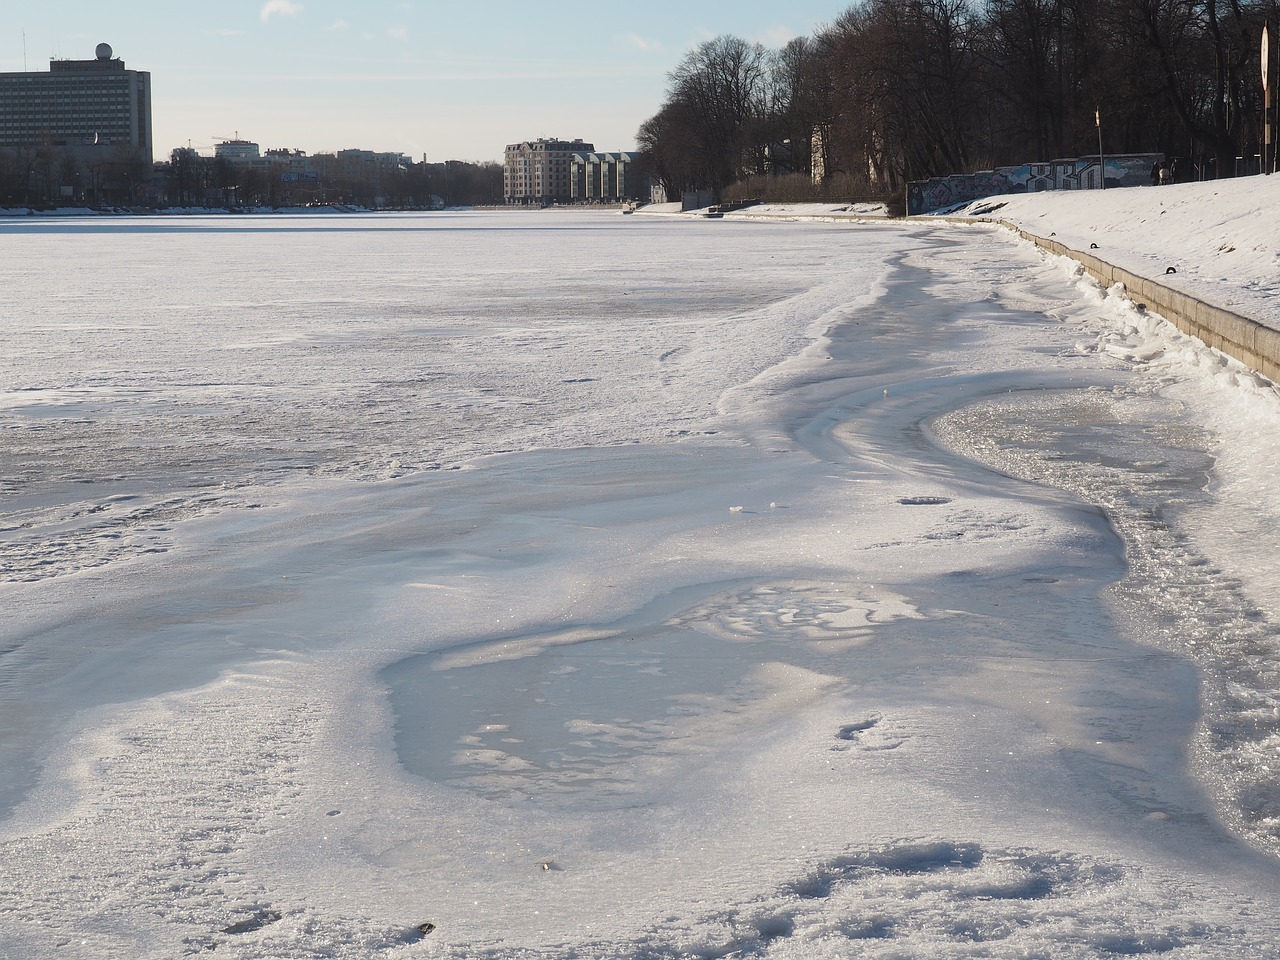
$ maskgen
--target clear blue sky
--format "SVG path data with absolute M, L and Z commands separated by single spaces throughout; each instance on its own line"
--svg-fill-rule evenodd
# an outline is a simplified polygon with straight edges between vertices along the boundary
M 108 42 L 127 67 L 152 72 L 153 122 L 157 158 L 182 144 L 208 150 L 216 140 L 237 135 L 269 147 L 299 148 L 311 153 L 353 147 L 404 152 L 416 159 L 500 160 L 504 144 L 541 137 L 584 138 L 603 151 L 632 149 L 637 127 L 660 107 L 669 71 L 691 47 L 718 34 L 733 34 L 774 48 L 835 18 L 850 5 L 848 0 L 688 0 L 513 2 L 509 0 L 353 0 L 226 0 L 217 3 L 180 0 L 0 0 L 0 71 L 47 70 L 49 58 L 90 59 L 98 42 Z

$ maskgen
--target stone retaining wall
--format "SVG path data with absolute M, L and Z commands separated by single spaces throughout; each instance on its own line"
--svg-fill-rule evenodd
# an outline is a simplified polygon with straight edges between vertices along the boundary
M 1167 319 L 1183 332 L 1196 337 L 1273 381 L 1280 381 L 1280 332 L 1249 318 L 1172 289 L 1157 281 L 1136 275 L 1088 253 L 1074 250 L 1056 240 L 1039 237 L 1007 221 L 981 218 L 987 222 L 1000 224 L 1044 249 L 1079 262 L 1089 274 L 1106 286 L 1122 282 L 1131 298 Z M 972 223 L 976 218 L 949 218 Z

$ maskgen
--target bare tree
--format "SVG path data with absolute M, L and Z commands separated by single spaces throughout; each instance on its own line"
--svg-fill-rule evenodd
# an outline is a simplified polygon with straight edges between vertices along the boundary
M 1214 157 L 1219 171 L 1230 171 L 1235 157 L 1259 139 L 1254 117 L 1261 111 L 1256 92 L 1258 34 L 1270 4 L 1262 3 L 1245 4 L 1239 0 L 1113 0 L 1108 9 L 1110 24 L 1140 64 L 1150 92 L 1167 106 L 1189 141 Z
M 765 172 L 768 137 L 765 127 L 769 71 L 768 54 L 764 47 L 732 36 L 722 36 L 699 45 L 669 74 L 669 100 L 679 104 L 691 119 L 706 186 L 718 191 L 744 174 Z
M 733 37 L 720 37 L 691 50 L 670 76 L 666 101 L 636 136 L 669 194 L 697 186 L 721 191 L 734 181 L 765 182 L 763 175 L 806 171 L 870 193 L 894 193 L 911 179 L 1091 153 L 1097 146 L 1095 116 L 1101 116 L 1108 151 L 1212 156 L 1219 176 L 1232 173 L 1233 157 L 1252 155 L 1261 136 L 1256 42 L 1265 15 L 1276 13 L 1276 0 L 858 0 L 812 38 L 797 38 L 775 53 Z
M 636 135 L 638 149 L 646 156 L 653 175 L 670 198 L 680 197 L 685 192 L 706 187 L 712 180 L 704 162 L 703 141 L 698 132 L 695 113 L 685 101 L 669 101 L 652 117 L 643 123 Z
M 814 38 L 796 37 L 779 51 L 774 60 L 771 107 L 780 139 L 789 145 L 789 171 L 813 175 L 815 163 L 821 179 L 830 174 L 828 146 L 838 111 L 835 98 L 830 44 L 826 33 L 820 33 Z

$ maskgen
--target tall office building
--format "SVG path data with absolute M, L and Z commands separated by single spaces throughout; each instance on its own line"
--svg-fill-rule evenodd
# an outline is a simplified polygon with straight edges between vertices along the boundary
M 0 149 L 49 146 L 82 162 L 104 153 L 103 148 L 127 149 L 149 167 L 153 158 L 150 72 L 125 69 L 124 61 L 114 58 L 112 48 L 104 43 L 97 45 L 95 60 L 51 60 L 49 72 L 0 73 Z

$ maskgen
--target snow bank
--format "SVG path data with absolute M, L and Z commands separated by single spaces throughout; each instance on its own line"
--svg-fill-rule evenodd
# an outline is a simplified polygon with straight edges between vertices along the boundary
M 1258 176 L 1228 180 L 1150 187 L 1001 196 L 975 201 L 949 213 L 953 216 L 984 216 L 1007 220 L 1039 236 L 1052 236 L 1073 249 L 1090 253 L 1141 276 L 1152 277 L 1177 290 L 1250 317 L 1274 328 L 1280 328 L 1280 232 L 1275 221 L 1280 205 L 1280 176 Z

